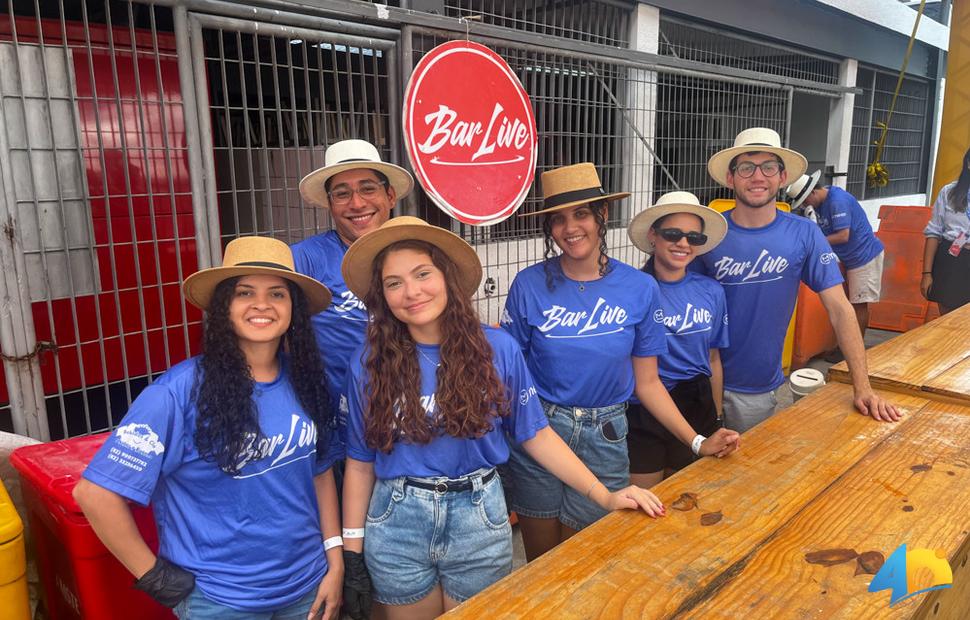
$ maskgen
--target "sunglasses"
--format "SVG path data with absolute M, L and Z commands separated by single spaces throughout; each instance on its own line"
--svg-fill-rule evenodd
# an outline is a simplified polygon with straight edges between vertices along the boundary
M 692 246 L 699 246 L 705 244 L 708 239 L 707 235 L 703 233 L 694 231 L 688 232 L 683 231 L 677 228 L 662 228 L 657 230 L 657 234 L 664 240 L 672 243 L 676 243 L 686 237 L 688 244 Z

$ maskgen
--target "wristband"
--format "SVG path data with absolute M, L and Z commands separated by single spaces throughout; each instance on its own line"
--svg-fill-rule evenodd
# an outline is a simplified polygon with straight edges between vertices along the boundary
M 925 275 L 930 274 L 933 272 L 931 271 L 923 271 L 922 274 Z
M 691 450 L 696 456 L 700 456 L 699 450 L 700 452 L 701 444 L 707 439 L 704 435 L 696 434 L 691 443 Z
M 365 534 L 365 528 L 343 528 L 342 535 L 343 533 L 343 538 L 355 539 L 359 539 L 364 538 Z
M 343 546 L 343 539 L 339 536 L 332 536 L 334 537 L 327 538 L 323 540 L 324 551 L 326 551 L 338 546 Z
M 592 491 L 599 482 L 598 478 L 591 484 L 587 491 L 585 495 L 586 498 L 589 499 Z

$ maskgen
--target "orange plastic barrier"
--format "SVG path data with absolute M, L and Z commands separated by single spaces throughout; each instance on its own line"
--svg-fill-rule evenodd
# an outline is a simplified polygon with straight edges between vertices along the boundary
M 835 348 L 838 343 L 827 314 L 818 294 L 802 283 L 800 287 L 796 306 L 798 310 L 795 316 L 791 363 L 791 369 L 797 369 L 805 366 L 809 360 L 818 355 Z
M 924 240 L 923 231 L 931 215 L 931 209 L 925 206 L 910 206 L 882 205 L 879 212 L 880 224 L 877 236 L 885 245 L 885 254 L 881 301 L 870 306 L 870 327 L 899 332 L 904 332 L 919 326 L 939 316 L 936 304 L 925 300 L 918 289 L 921 277 Z

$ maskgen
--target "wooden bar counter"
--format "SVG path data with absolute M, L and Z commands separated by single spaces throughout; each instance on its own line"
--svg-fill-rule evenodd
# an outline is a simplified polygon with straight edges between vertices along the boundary
M 970 406 L 970 305 L 967 305 L 920 327 L 900 335 L 868 351 L 868 365 L 870 380 L 874 387 L 881 387 L 913 394 L 928 392 Z M 847 364 L 843 362 L 832 367 L 829 372 L 830 379 L 846 383 L 850 382 Z
M 849 385 L 833 382 L 745 434 L 741 451 L 723 460 L 704 458 L 653 489 L 667 506 L 667 516 L 656 520 L 635 512 L 615 512 L 449 613 L 452 618 L 795 618 L 970 618 L 970 408 L 921 390 L 908 394 L 879 390 L 905 412 L 899 423 L 879 423 L 853 410 Z M 873 557 L 887 558 L 904 542 L 911 548 L 943 549 L 953 571 L 953 587 L 914 596 L 890 607 L 890 591 L 867 592 L 874 573 Z M 937 364 L 936 380 L 970 355 L 970 341 L 962 358 Z

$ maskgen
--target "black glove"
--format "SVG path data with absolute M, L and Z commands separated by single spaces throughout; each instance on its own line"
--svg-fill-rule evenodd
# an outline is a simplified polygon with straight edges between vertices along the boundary
M 372 602 L 372 589 L 371 580 L 362 554 L 344 549 L 343 554 L 345 574 L 343 584 L 343 611 L 354 620 L 369 620 Z
M 195 585 L 195 578 L 193 574 L 157 555 L 155 565 L 139 579 L 134 582 L 134 587 L 146 593 L 159 603 L 169 608 L 173 608 L 177 605 L 191 593 Z

